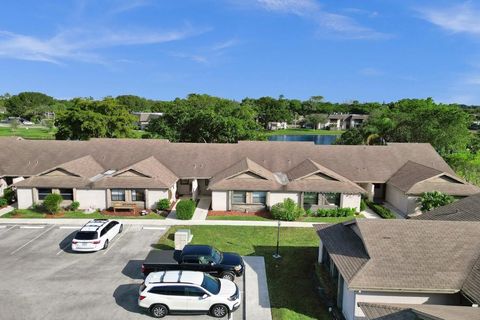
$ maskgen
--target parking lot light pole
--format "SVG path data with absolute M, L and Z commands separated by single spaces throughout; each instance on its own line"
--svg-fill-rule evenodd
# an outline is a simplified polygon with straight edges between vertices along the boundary
M 278 220 L 277 233 L 277 239 L 276 252 L 277 253 L 273 254 L 273 258 L 277 259 L 281 258 L 280 254 L 279 253 L 279 242 L 280 226 L 280 220 Z

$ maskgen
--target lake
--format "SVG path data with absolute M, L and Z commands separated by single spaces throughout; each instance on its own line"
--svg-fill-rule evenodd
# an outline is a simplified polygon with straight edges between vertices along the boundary
M 312 141 L 316 144 L 329 145 L 334 143 L 338 136 L 336 135 L 273 135 L 268 137 L 269 142 L 270 141 L 287 141 L 291 142 L 295 141 L 300 142 L 308 142 Z

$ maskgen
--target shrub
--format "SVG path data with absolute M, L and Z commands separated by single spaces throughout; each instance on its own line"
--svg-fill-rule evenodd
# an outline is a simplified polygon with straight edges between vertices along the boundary
M 51 193 L 53 194 L 48 194 L 45 198 L 43 202 L 43 206 L 48 213 L 53 214 L 59 211 L 60 209 L 60 204 L 63 200 L 63 197 L 59 194 L 55 194 Z
M 365 211 L 367 206 L 365 202 L 365 199 L 361 199 L 360 206 L 360 211 Z
M 196 204 L 194 200 L 188 199 L 190 200 L 181 200 L 177 203 L 176 210 L 176 215 L 178 219 L 185 220 L 190 220 L 193 216 L 195 210 Z
M 432 191 L 434 192 L 427 192 L 423 193 L 420 199 L 421 209 L 423 212 L 432 210 L 432 209 L 452 203 L 455 199 L 451 196 L 437 191 Z
M 9 204 L 13 203 L 14 201 L 15 196 L 15 192 L 10 188 L 8 188 L 4 190 L 4 193 L 3 198 L 6 199 Z
M 165 198 L 166 199 L 161 199 L 161 200 L 157 202 L 157 209 L 162 211 L 167 210 L 170 208 L 170 200 Z
M 80 203 L 77 201 L 73 201 L 70 205 L 69 209 L 72 211 L 74 211 L 78 210 L 79 206 L 80 208 Z
M 8 203 L 7 199 L 3 198 L 0 198 L 0 207 L 6 206 Z
M 318 209 L 316 212 L 316 216 L 323 217 L 343 217 L 352 216 L 356 213 L 355 208 L 334 208 L 332 209 Z
M 385 207 L 379 204 L 375 204 L 375 203 L 369 200 L 365 200 L 365 203 L 376 213 L 380 216 L 385 219 L 396 219 L 396 217 L 394 213 L 392 211 Z
M 288 221 L 293 221 L 297 219 L 305 213 L 303 209 L 296 204 L 292 199 L 287 198 L 281 203 L 276 204 L 272 206 L 271 211 L 272 216 L 274 219 Z

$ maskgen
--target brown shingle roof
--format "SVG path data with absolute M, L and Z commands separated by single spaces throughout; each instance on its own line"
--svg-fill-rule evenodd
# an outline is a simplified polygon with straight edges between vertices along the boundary
M 77 176 L 82 177 L 89 178 L 94 176 L 106 170 L 90 155 L 86 155 L 77 159 L 75 159 L 54 167 L 50 169 L 45 172 L 38 174 L 42 175 L 57 169 L 62 169 Z
M 416 320 L 420 319 L 429 320 L 467 320 L 480 319 L 480 308 L 469 307 L 465 306 L 454 306 L 425 304 L 416 305 L 400 304 L 385 304 L 360 302 L 358 304 L 366 316 L 367 320 Z
M 480 221 L 480 193 L 461 199 L 452 203 L 432 210 L 424 213 L 418 216 L 412 218 L 412 219 L 427 220 L 435 220 L 458 221 Z
M 480 192 L 480 188 L 479 188 L 464 181 L 457 177 L 453 174 L 435 169 L 421 164 L 410 161 L 408 161 L 386 182 L 390 185 L 394 186 L 407 194 L 418 195 L 422 193 L 435 190 L 452 195 L 470 195 Z M 442 177 L 448 180 L 439 179 Z
M 336 225 L 337 234 L 318 231 L 323 244 L 329 241 L 331 248 L 327 247 L 328 252 L 341 252 L 342 265 L 355 265 L 358 269 L 352 278 L 352 269 L 344 276 L 350 289 L 357 290 L 422 292 L 436 292 L 453 293 L 461 291 L 480 255 L 480 222 L 425 221 L 421 220 L 381 220 L 361 219 L 353 223 Z M 357 262 L 363 245 L 369 260 L 360 266 Z M 348 245 L 354 246 L 355 250 L 352 254 L 344 248 Z M 352 237 L 355 228 L 358 228 L 358 238 Z M 345 243 L 344 237 L 349 240 Z M 361 257 L 366 258 L 362 253 Z

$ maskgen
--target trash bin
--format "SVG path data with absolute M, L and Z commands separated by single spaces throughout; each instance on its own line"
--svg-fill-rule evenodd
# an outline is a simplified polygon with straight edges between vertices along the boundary
M 189 229 L 180 229 L 175 232 L 175 239 L 174 237 L 175 245 L 175 250 L 183 250 L 184 246 L 190 243 L 193 237 Z

